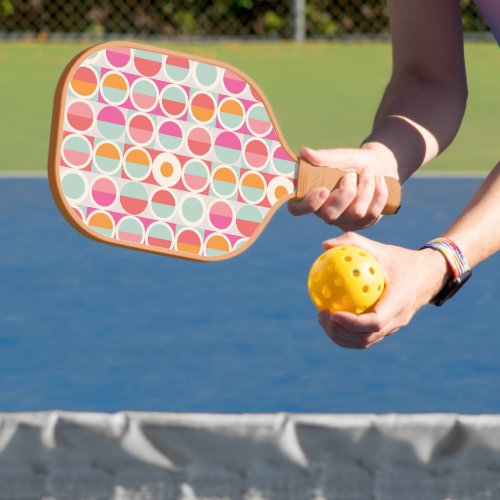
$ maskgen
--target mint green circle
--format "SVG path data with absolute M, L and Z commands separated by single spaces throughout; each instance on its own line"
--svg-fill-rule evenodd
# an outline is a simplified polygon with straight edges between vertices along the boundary
M 165 67 L 165 71 L 167 75 L 172 81 L 176 82 L 180 82 L 186 79 L 188 75 L 190 70 L 189 66 L 185 67 L 174 64 L 169 63 L 169 57 L 167 56 Z
M 120 193 L 120 196 L 123 196 L 136 199 L 143 200 L 148 200 L 148 194 L 146 190 L 142 184 L 137 182 L 129 182 L 124 185 Z
M 200 84 L 206 87 L 210 87 L 210 86 L 214 85 L 217 79 L 218 75 L 217 67 L 210 64 L 198 63 L 196 70 L 196 78 Z
M 260 104 L 254 106 L 249 110 L 248 115 L 251 118 L 270 123 L 270 119 L 268 114 L 264 106 Z
M 143 227 L 137 219 L 130 218 L 120 221 L 118 228 L 118 232 L 126 232 L 132 234 L 139 235 L 143 235 L 144 233 Z
M 247 200 L 252 203 L 258 203 L 263 197 L 264 190 L 259 188 L 255 188 L 246 186 L 241 186 L 241 192 L 245 198 Z
M 172 229 L 168 226 L 163 224 L 157 224 L 152 227 L 151 228 L 148 233 L 148 237 L 159 238 L 157 239 L 168 240 L 173 240 L 173 233 Z
M 83 137 L 74 135 L 69 138 L 65 141 L 64 148 L 70 150 L 82 153 L 89 154 L 91 150 L 91 146 Z
M 260 223 L 262 221 L 263 217 L 260 210 L 256 206 L 250 205 L 243 205 L 239 210 L 237 214 L 237 218 L 242 220 L 256 223 Z
M 62 185 L 63 191 L 66 197 L 72 200 L 78 199 L 84 196 L 86 189 L 86 185 L 82 177 L 75 173 L 68 173 L 62 180 Z
M 193 176 L 201 178 L 207 181 L 209 177 L 209 172 L 207 166 L 202 162 L 198 160 L 193 160 L 185 164 L 183 171 L 183 175 Z M 186 186 L 189 183 L 185 181 Z
M 150 81 L 148 80 L 140 80 L 135 84 L 133 88 L 133 92 L 149 96 L 150 97 L 156 97 L 158 93 L 156 86 Z
M 197 198 L 191 197 L 193 198 L 188 198 L 183 202 L 181 207 L 182 215 L 186 221 L 192 224 L 196 223 L 204 216 L 205 208 L 201 201 Z

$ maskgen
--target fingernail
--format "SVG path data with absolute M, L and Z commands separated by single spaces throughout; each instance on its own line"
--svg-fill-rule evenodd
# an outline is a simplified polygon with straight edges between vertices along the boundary
M 320 200 L 322 201 L 327 199 L 330 194 L 330 192 L 326 189 L 322 189 L 324 190 L 320 191 L 319 195 L 318 195 Z

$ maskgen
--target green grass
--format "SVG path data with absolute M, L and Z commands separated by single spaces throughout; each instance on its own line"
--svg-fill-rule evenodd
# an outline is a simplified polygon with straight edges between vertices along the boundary
M 302 144 L 314 147 L 349 147 L 358 145 L 371 128 L 371 121 L 391 69 L 390 46 L 386 43 L 310 43 L 303 45 L 287 43 L 202 43 L 196 44 L 169 44 L 168 47 L 225 61 L 242 69 L 261 86 L 272 105 L 288 144 L 296 151 Z M 77 53 L 85 48 L 85 44 L 70 44 L 2 43 L 0 47 L 0 87 L 2 91 L 0 99 L 0 171 L 43 171 L 46 167 L 53 94 L 58 78 L 67 62 Z M 453 145 L 440 157 L 427 167 L 436 170 L 488 170 L 499 158 L 497 139 L 500 127 L 498 93 L 498 82 L 500 78 L 500 65 L 497 46 L 492 43 L 468 43 L 466 49 L 470 95 L 467 113 L 462 128 Z

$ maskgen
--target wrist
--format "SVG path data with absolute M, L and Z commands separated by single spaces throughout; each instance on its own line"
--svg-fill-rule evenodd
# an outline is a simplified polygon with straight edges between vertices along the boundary
M 420 266 L 420 269 L 425 269 L 425 274 L 423 277 L 425 281 L 426 298 L 426 303 L 431 302 L 434 297 L 438 294 L 452 277 L 451 271 L 445 258 L 441 253 L 429 248 L 422 248 L 419 252 L 423 260 Z
M 361 145 L 361 149 L 371 151 L 377 155 L 379 168 L 377 174 L 377 175 L 381 175 L 393 177 L 399 180 L 398 164 L 394 153 L 387 146 L 380 142 L 367 140 Z

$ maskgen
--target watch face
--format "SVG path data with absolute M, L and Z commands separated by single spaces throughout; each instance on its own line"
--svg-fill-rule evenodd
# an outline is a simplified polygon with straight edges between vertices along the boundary
M 468 269 L 465 273 L 458 277 L 450 280 L 436 296 L 431 302 L 435 305 L 440 306 L 445 302 L 456 294 L 460 289 L 468 280 L 472 274 L 472 270 Z

